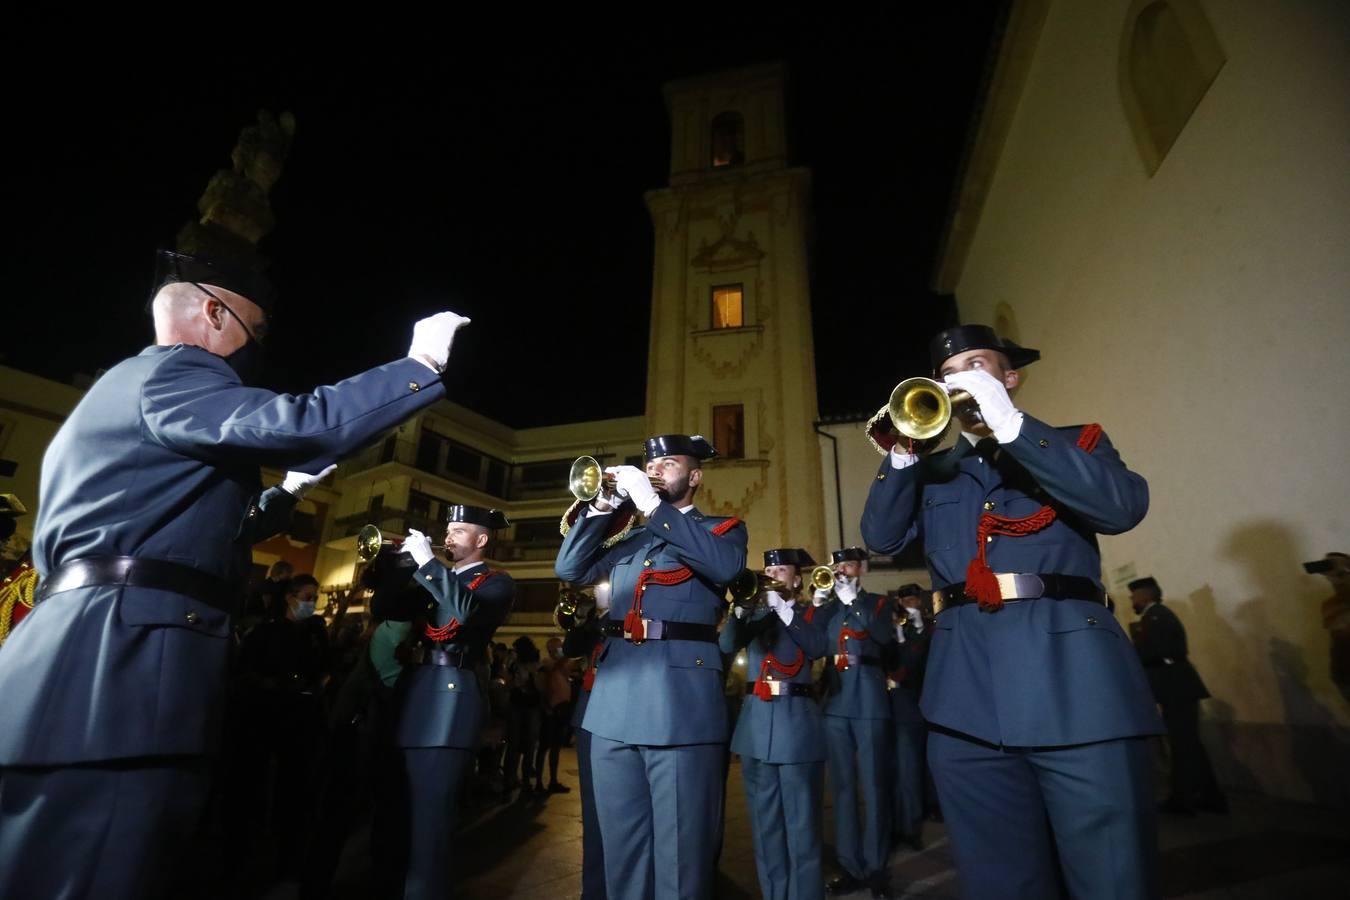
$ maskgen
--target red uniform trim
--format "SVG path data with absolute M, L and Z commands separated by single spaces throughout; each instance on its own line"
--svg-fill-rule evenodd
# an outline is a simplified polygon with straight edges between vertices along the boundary
M 719 524 L 712 529 L 713 535 L 722 536 L 741 522 L 739 518 L 734 516 Z
M 433 627 L 428 624 L 424 629 L 425 636 L 434 642 L 441 643 L 449 642 L 455 639 L 461 626 L 457 619 L 452 618 L 445 626 Z M 497 570 L 489 570 L 476 576 L 467 586 L 468 591 L 476 591 L 489 578 L 502 573 Z
M 624 621 L 624 629 L 629 639 L 634 642 L 642 642 L 645 638 L 645 628 L 642 622 L 642 600 L 646 587 L 650 584 L 666 586 L 679 584 L 693 577 L 693 571 L 685 565 L 671 570 L 662 570 L 646 569 L 640 574 L 635 588 L 633 604 Z
M 1077 441 L 1077 447 L 1088 453 L 1092 453 L 1097 445 L 1102 434 L 1102 429 L 1099 424 L 1094 423 L 1083 426 Z
M 805 662 L 804 650 L 798 648 L 796 657 L 793 663 L 785 664 L 779 661 L 773 653 L 767 653 L 761 663 L 759 674 L 754 687 L 754 694 L 762 700 L 770 701 L 773 696 L 766 677 L 769 668 L 773 668 L 778 673 L 790 679 L 800 672 Z

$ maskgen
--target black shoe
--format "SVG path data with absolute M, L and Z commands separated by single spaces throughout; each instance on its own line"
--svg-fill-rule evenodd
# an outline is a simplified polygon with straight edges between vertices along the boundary
M 571 788 L 558 782 L 554 781 L 547 787 L 547 792 L 551 794 L 570 793 Z
M 826 895 L 840 895 L 852 893 L 867 886 L 863 881 L 854 877 L 847 873 L 843 873 L 826 884 Z
M 891 891 L 889 879 L 887 873 L 883 871 L 875 874 L 868 879 L 868 885 L 870 889 L 873 900 L 890 900 L 894 896 Z

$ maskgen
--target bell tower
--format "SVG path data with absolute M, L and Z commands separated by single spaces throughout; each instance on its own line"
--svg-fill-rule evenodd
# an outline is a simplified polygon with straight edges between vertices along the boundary
M 751 541 L 748 565 L 758 568 L 764 548 L 801 545 L 814 555 L 826 553 L 820 452 L 813 426 L 818 414 L 811 321 L 807 244 L 810 192 L 810 170 L 789 165 L 784 115 L 785 68 L 777 63 L 675 81 L 664 86 L 672 135 L 669 186 L 645 194 L 656 237 L 646 407 L 647 433 L 699 433 L 711 440 L 723 458 L 705 464 L 705 481 L 696 501 L 706 513 L 740 516 L 747 521 Z

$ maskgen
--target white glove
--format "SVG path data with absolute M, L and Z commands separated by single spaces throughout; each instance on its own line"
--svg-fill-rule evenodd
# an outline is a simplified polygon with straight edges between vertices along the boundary
M 416 359 L 438 373 L 443 371 L 448 360 L 451 345 L 457 329 L 469 323 L 470 319 L 458 315 L 452 312 L 446 311 L 418 321 L 414 327 L 414 333 L 408 354 L 410 358 Z
M 785 624 L 790 624 L 795 614 L 793 603 L 785 598 L 779 593 L 775 591 L 766 591 L 767 606 L 776 613 Z
M 744 620 L 748 614 L 748 610 L 742 606 L 733 606 L 733 612 L 737 619 Z
M 836 582 L 835 589 L 835 593 L 843 603 L 850 604 L 856 599 L 858 592 L 856 584 L 852 583 L 847 579 L 842 579 Z
M 607 613 L 611 606 L 611 586 L 609 582 L 600 582 L 595 585 L 593 589 L 597 614 L 602 614 Z
M 645 472 L 633 466 L 623 465 L 605 468 L 605 472 L 615 475 L 617 493 L 631 498 L 638 509 L 645 515 L 650 515 L 660 504 L 660 498 Z
M 1018 438 L 1024 415 L 1016 409 L 1004 383 L 986 371 L 976 369 L 952 373 L 944 377 L 944 383 L 951 390 L 964 390 L 971 394 L 979 409 L 980 416 L 1000 443 L 1008 443 Z
M 336 469 L 336 463 L 329 465 L 319 473 L 314 475 L 296 471 L 287 471 L 281 486 L 285 490 L 290 493 L 298 499 L 302 498 L 307 491 L 330 474 Z
M 908 610 L 908 620 L 915 630 L 916 634 L 921 634 L 924 626 L 922 616 L 917 610 Z
M 903 624 L 897 623 L 895 626 L 895 630 L 897 643 L 904 643 L 905 641 Z
M 812 601 L 812 605 L 816 607 L 823 605 L 830 595 L 830 589 L 816 589 L 813 594 Z
M 427 536 L 416 530 L 410 530 L 408 535 L 400 547 L 400 552 L 408 553 L 419 567 L 424 566 L 434 558 L 430 540 Z

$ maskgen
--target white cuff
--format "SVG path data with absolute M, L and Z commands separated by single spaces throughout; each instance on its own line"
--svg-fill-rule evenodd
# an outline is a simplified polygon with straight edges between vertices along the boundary
M 613 509 L 604 511 L 599 510 L 592 504 L 588 504 L 587 507 L 586 518 L 608 515 L 612 514 Z
M 904 643 L 905 641 L 903 630 L 903 625 L 899 624 L 896 624 L 895 629 L 897 641 L 899 643 Z
M 660 506 L 661 502 L 660 496 L 653 493 L 650 499 L 646 501 L 646 505 L 639 508 L 643 515 L 649 517 Z
M 784 625 L 790 625 L 795 617 L 795 611 L 794 606 L 790 603 L 785 603 L 778 607 L 776 611 Z
M 890 450 L 889 457 L 892 468 L 898 470 L 906 468 L 913 465 L 918 462 L 919 457 L 915 454 L 898 451 L 899 443 Z
M 993 435 L 1000 444 L 1008 444 L 1018 439 L 1025 415 L 1017 409 L 1006 424 L 997 429 L 993 429 Z

